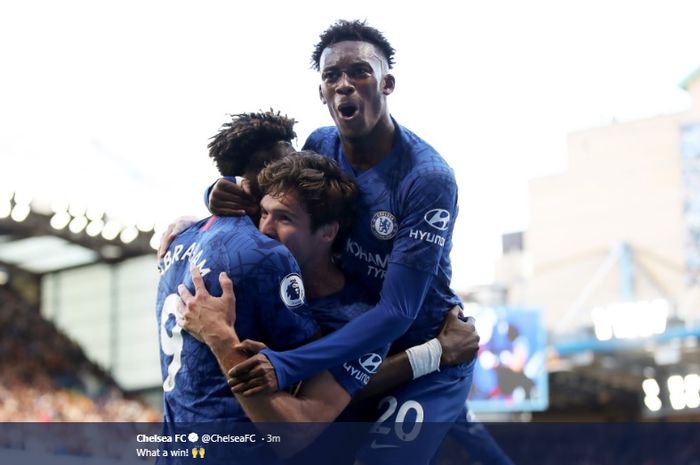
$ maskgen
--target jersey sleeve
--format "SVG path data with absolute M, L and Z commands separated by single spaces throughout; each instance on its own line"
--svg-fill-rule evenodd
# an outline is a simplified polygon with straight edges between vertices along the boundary
M 319 152 L 319 147 L 320 131 L 321 130 L 317 129 L 308 136 L 302 148 L 303 151 L 312 151 Z
M 433 279 L 431 274 L 392 263 L 388 267 L 379 303 L 370 310 L 351 321 L 339 330 L 320 339 L 290 351 L 280 352 L 266 349 L 262 351 L 268 358 L 274 367 L 279 387 L 285 388 L 296 382 L 310 377 L 321 371 L 341 365 L 347 361 L 358 358 L 373 348 L 386 346 L 403 334 L 413 322 Z
M 215 183 L 213 183 L 207 187 L 204 192 L 204 196 L 203 199 L 205 206 L 208 212 L 209 210 L 209 199 L 211 192 L 212 189 Z
M 320 331 L 306 302 L 304 285 L 298 265 L 291 254 L 285 249 L 276 251 L 266 256 L 256 267 L 256 273 L 258 277 L 255 282 L 253 291 L 256 299 L 257 314 L 259 323 L 264 335 L 264 340 L 268 342 L 270 346 L 282 350 L 296 347 L 314 337 Z
M 331 158 L 338 161 L 335 155 L 336 151 L 336 145 L 338 142 L 336 130 L 334 127 L 323 127 L 315 130 L 308 136 L 302 148 L 302 150 L 315 152 L 323 156 Z
M 374 350 L 340 365 L 330 369 L 329 371 L 339 385 L 352 397 L 358 392 L 366 387 L 372 377 L 377 373 L 382 362 L 384 361 L 389 349 L 389 345 Z
M 401 214 L 397 233 L 388 262 L 398 263 L 411 268 L 436 274 L 443 254 L 448 253 L 451 246 L 451 238 L 457 213 L 457 184 L 449 167 L 436 167 L 415 175 L 406 182 L 405 192 L 402 196 L 402 204 L 405 206 Z

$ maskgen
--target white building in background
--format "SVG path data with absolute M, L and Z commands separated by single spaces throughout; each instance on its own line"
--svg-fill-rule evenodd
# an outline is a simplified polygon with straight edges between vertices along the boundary
M 681 83 L 692 99 L 690 110 L 680 113 L 611 125 L 571 133 L 568 142 L 568 169 L 562 174 L 534 179 L 529 184 L 529 223 L 527 231 L 503 235 L 503 255 L 496 267 L 494 288 L 507 305 L 541 308 L 551 348 L 547 365 L 552 386 L 550 404 L 557 411 L 587 411 L 590 404 L 602 404 L 601 411 L 609 411 L 615 403 L 622 417 L 632 415 L 638 402 L 640 415 L 652 417 L 681 415 L 700 418 L 700 254 L 700 68 Z M 611 402 L 614 392 L 628 393 Z M 571 400 L 578 398 L 589 399 L 578 405 Z M 580 386 L 593 386 L 588 391 Z
M 681 84 L 692 96 L 692 107 L 685 112 L 580 131 L 570 134 L 568 168 L 564 173 L 532 180 L 529 187 L 529 226 L 525 233 L 504 236 L 504 255 L 497 265 L 495 283 L 507 289 L 507 303 L 515 305 L 532 305 L 542 308 L 547 328 L 556 332 L 568 332 L 582 326 L 590 326 L 593 309 L 628 302 L 668 301 L 670 317 L 676 316 L 688 323 L 700 323 L 700 68 Z

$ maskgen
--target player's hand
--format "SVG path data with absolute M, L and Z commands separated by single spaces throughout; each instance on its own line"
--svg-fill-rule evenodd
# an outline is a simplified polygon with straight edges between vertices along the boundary
M 214 185 L 211 190 L 208 207 L 213 214 L 220 216 L 239 216 L 248 215 L 255 218 L 259 215 L 259 199 L 252 195 L 243 187 L 225 178 L 220 178 Z
M 176 219 L 173 223 L 169 224 L 166 230 L 161 237 L 158 252 L 158 258 L 160 259 L 164 257 L 170 244 L 175 237 L 196 222 L 198 218 L 191 216 L 184 216 Z
M 235 345 L 235 348 L 250 356 L 255 355 L 263 349 L 267 348 L 266 344 L 262 342 L 249 339 L 247 339 Z
M 228 373 L 228 383 L 234 393 L 249 396 L 262 393 L 275 393 L 278 389 L 278 384 L 274 368 L 267 357 L 262 354 L 257 354 L 245 361 L 233 367 Z
M 235 333 L 233 327 L 236 317 L 236 301 L 232 282 L 224 272 L 220 273 L 219 280 L 223 293 L 221 297 L 213 297 L 207 290 L 197 266 L 191 266 L 192 279 L 195 289 L 194 297 L 183 284 L 178 286 L 178 292 L 185 305 L 182 316 L 178 321 L 179 325 L 194 337 L 210 346 L 216 342 L 223 340 Z
M 446 317 L 441 330 L 437 337 L 443 349 L 441 360 L 441 365 L 453 365 L 471 362 L 475 357 L 478 351 L 480 338 L 476 330 L 474 317 L 469 317 L 465 322 L 459 318 L 460 310 L 460 306 L 455 306 L 448 313 Z

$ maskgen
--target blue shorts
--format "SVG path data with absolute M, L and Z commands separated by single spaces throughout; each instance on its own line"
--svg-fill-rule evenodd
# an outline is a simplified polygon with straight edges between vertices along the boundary
M 377 419 L 371 428 L 366 440 L 356 454 L 358 462 L 364 465 L 384 465 L 388 464 L 415 465 L 427 465 L 440 447 L 445 436 L 463 410 L 471 386 L 474 365 L 474 361 L 467 366 L 466 374 L 463 366 L 452 367 L 424 376 L 393 391 L 387 396 L 381 397 L 376 407 Z

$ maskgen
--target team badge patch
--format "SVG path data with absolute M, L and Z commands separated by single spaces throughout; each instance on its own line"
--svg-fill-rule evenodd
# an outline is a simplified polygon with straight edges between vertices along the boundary
M 431 226 L 437 230 L 444 231 L 448 229 L 450 221 L 450 212 L 446 210 L 442 209 L 432 209 L 427 212 L 424 216 L 424 220 Z
M 361 357 L 358 361 L 361 367 L 370 374 L 373 374 L 377 372 L 382 362 L 382 357 L 375 353 L 368 353 Z
M 392 239 L 396 235 L 398 228 L 397 222 L 395 217 L 392 213 L 385 211 L 380 211 L 375 213 L 371 221 L 371 229 L 373 234 L 378 238 L 384 240 Z
M 305 292 L 303 282 L 300 274 L 293 273 L 286 276 L 282 281 L 280 285 L 280 296 L 282 300 L 288 308 L 295 308 L 305 303 Z

